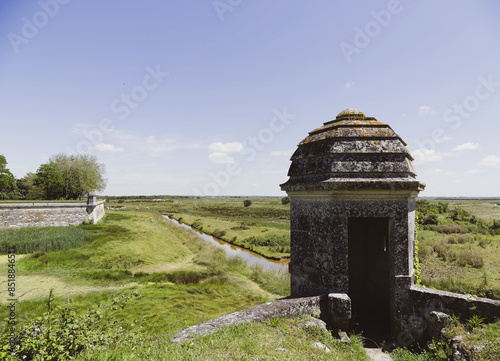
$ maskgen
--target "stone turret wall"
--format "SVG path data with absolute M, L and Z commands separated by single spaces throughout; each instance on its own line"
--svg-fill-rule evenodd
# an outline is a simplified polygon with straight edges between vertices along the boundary
M 105 214 L 104 206 L 105 200 L 90 203 L 86 202 L 0 202 L 0 229 L 10 228 L 33 227 L 60 226 L 78 225 L 82 223 L 91 221 L 94 223 L 98 222 Z

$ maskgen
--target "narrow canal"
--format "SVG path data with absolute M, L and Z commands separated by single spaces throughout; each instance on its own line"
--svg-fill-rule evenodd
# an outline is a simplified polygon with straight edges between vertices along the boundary
M 270 270 L 282 272 L 288 272 L 288 264 L 289 260 L 280 260 L 280 261 L 268 259 L 248 250 L 231 244 L 196 230 L 190 226 L 179 222 L 176 220 L 164 215 L 164 218 L 174 223 L 190 230 L 209 243 L 223 250 L 227 257 L 239 257 L 245 261 L 249 265 L 260 265 L 265 270 Z

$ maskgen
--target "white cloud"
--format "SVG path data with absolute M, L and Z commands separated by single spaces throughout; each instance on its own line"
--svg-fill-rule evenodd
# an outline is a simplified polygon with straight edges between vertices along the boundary
M 356 83 L 352 82 L 348 82 L 344 85 L 345 87 L 345 88 L 349 89 Z
M 156 137 L 154 136 L 149 136 L 146 141 L 149 144 L 155 144 L 156 142 Z
M 459 151 L 474 150 L 479 148 L 479 144 L 470 142 L 468 142 L 459 145 L 452 149 L 452 151 Z
M 430 174 L 448 175 L 453 175 L 456 173 L 449 171 L 445 171 L 441 169 L 437 168 L 439 169 L 430 170 L 425 173 Z
M 228 155 L 231 153 L 237 153 L 241 152 L 244 148 L 243 144 L 239 142 L 235 141 L 235 142 L 226 143 L 218 142 L 211 143 L 208 148 L 210 152 L 209 157 L 210 161 L 217 164 L 225 164 L 234 162 L 234 158 Z
M 415 163 L 419 163 L 421 164 L 439 161 L 448 156 L 448 155 L 449 154 L 436 152 L 435 150 L 431 150 L 423 148 L 418 148 L 420 149 L 417 149 L 411 153 L 415 160 Z
M 486 170 L 471 169 L 472 170 L 468 170 L 467 173 L 471 174 L 484 173 L 485 171 Z
M 226 153 L 222 152 L 214 152 L 209 155 L 210 162 L 211 161 L 216 164 L 223 164 L 232 163 L 234 162 L 234 158 L 233 158 Z
M 498 157 L 494 155 L 490 155 L 486 157 L 479 162 L 479 165 L 484 166 L 495 166 L 499 164 L 500 162 L 500 157 Z
M 94 151 L 99 152 L 123 152 L 125 148 L 121 147 L 117 147 L 111 144 L 99 143 L 93 147 L 93 149 Z
M 291 156 L 293 154 L 294 150 L 292 149 L 288 150 L 280 151 L 271 151 L 270 154 L 272 156 Z
M 227 143 L 217 142 L 211 143 L 208 147 L 208 149 L 212 152 L 233 153 L 242 151 L 244 147 L 242 143 L 235 141 L 236 142 Z
M 430 108 L 430 107 L 426 105 L 423 105 L 419 107 L 419 113 L 422 115 L 435 114 L 435 111 Z

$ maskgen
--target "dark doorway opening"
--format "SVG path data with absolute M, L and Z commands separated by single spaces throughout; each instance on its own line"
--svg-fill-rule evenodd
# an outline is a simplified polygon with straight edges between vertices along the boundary
M 390 332 L 390 302 L 389 293 L 390 253 L 389 248 L 391 219 L 379 217 L 353 217 L 348 219 L 348 256 L 349 294 L 352 304 L 352 319 L 355 330 L 362 332 L 364 336 L 378 343 L 384 339 Z

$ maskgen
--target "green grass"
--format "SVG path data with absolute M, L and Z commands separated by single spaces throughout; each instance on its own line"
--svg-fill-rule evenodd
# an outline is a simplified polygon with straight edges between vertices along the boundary
M 131 342 L 120 344 L 113 348 L 90 350 L 80 356 L 78 360 L 245 360 L 350 360 L 355 361 L 368 360 L 360 340 L 356 336 L 352 336 L 353 346 L 348 346 L 333 338 L 330 333 L 317 327 L 303 328 L 304 317 L 298 317 L 289 319 L 282 319 L 260 323 L 247 323 L 223 328 L 210 335 L 200 336 L 191 341 L 180 344 L 171 344 L 168 339 L 162 336 L 147 339 L 139 338 Z M 331 354 L 312 346 L 315 342 L 321 342 L 330 349 Z
M 445 234 L 434 232 L 430 230 L 420 230 L 419 235 L 419 253 L 422 269 L 422 285 L 438 289 L 496 299 L 500 299 L 500 254 L 500 236 L 481 235 L 469 233 L 463 234 Z
M 223 251 L 209 245 L 191 232 L 173 224 L 157 214 L 146 213 L 125 214 L 109 211 L 107 217 L 97 225 L 80 226 L 90 236 L 92 241 L 81 247 L 58 252 L 34 253 L 17 262 L 16 267 L 18 274 L 26 278 L 33 274 L 62 279 L 69 284 L 76 284 L 96 286 L 124 286 L 123 293 L 136 289 L 144 295 L 125 311 L 127 319 L 138 318 L 148 314 L 147 330 L 171 327 L 175 318 L 178 325 L 176 329 L 270 300 L 289 293 L 289 275 L 263 271 L 258 268 L 250 268 L 240 259 L 226 259 Z M 92 304 L 103 303 L 117 293 L 113 291 L 95 292 L 69 297 L 75 307 L 82 310 Z M 18 304 L 18 313 L 24 317 L 34 317 L 43 310 L 46 299 L 25 300 Z M 67 301 L 67 296 L 57 293 L 55 303 L 62 305 Z M 7 264 L 0 265 L 0 272 L 7 273 Z
M 63 250 L 80 247 L 88 243 L 90 237 L 88 232 L 81 228 L 71 226 L 67 227 L 29 227 L 18 229 L 6 229 L 0 231 L 0 254 L 8 254 L 13 248 L 15 253 L 22 254 L 36 252 L 50 252 Z
M 252 206 L 244 207 L 242 198 L 191 198 L 173 197 L 162 202 L 154 202 L 150 199 L 136 200 L 114 200 L 107 205 L 111 207 L 127 207 L 127 210 L 122 210 L 123 213 L 134 213 L 138 207 L 142 212 L 148 207 L 150 212 L 157 212 L 168 215 L 181 222 L 190 225 L 199 230 L 228 242 L 247 249 L 271 259 L 281 259 L 290 257 L 289 238 L 289 231 L 290 225 L 289 218 L 290 206 L 281 204 L 281 198 L 252 198 Z

